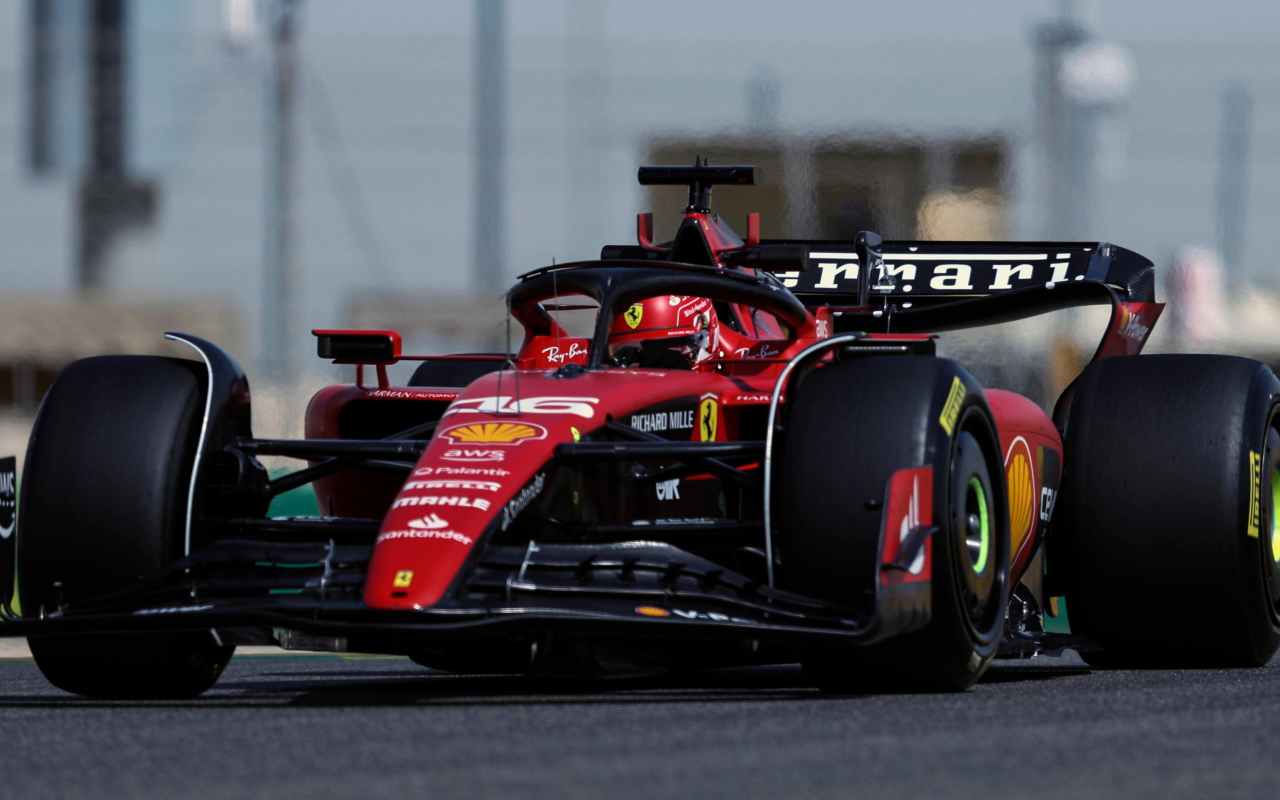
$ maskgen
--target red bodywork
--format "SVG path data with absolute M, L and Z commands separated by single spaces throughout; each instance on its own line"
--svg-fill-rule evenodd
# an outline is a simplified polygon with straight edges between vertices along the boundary
M 365 604 L 377 609 L 423 609 L 438 603 L 458 578 L 470 554 L 487 531 L 502 527 L 542 488 L 543 470 L 558 444 L 574 442 L 608 422 L 669 401 L 684 400 L 697 410 L 698 421 L 690 430 L 691 440 L 735 440 L 743 411 L 767 407 L 776 381 L 785 364 L 805 347 L 830 335 L 832 308 L 817 308 L 789 333 L 770 316 L 763 320 L 746 307 L 731 306 L 737 326 L 718 325 L 713 357 L 686 370 L 612 369 L 591 371 L 570 381 L 552 378 L 550 370 L 587 361 L 591 340 L 570 337 L 553 321 L 549 330 L 532 330 L 518 308 L 512 314 L 526 325 L 526 337 L 514 359 L 516 369 L 486 375 L 464 388 L 390 388 L 379 363 L 379 388 L 349 385 L 328 387 L 314 397 L 307 412 L 306 435 L 317 439 L 367 435 L 363 421 L 401 414 L 420 419 L 440 415 L 440 424 L 408 481 L 389 473 L 355 472 L 316 481 L 322 511 L 327 514 L 383 517 L 364 591 Z M 1012 392 L 992 388 L 985 393 L 999 434 L 1008 490 L 1012 541 L 1011 580 L 1016 582 L 1031 561 L 1050 516 L 1062 460 L 1062 441 L 1052 421 L 1033 401 Z M 1155 303 L 1119 303 L 1095 358 L 1138 353 L 1162 307 Z M 901 470 L 887 488 L 885 519 L 930 517 L 932 509 L 913 502 L 921 481 L 933 481 L 929 468 Z M 684 223 L 698 228 L 716 265 L 723 265 L 721 257 L 745 243 L 714 215 L 691 210 Z M 650 218 L 642 214 L 637 225 L 641 247 L 652 248 Z M 928 335 L 879 335 L 890 340 L 927 341 Z M 886 536 L 886 558 L 893 558 L 898 537 Z M 921 572 L 907 572 L 899 580 L 918 580 Z

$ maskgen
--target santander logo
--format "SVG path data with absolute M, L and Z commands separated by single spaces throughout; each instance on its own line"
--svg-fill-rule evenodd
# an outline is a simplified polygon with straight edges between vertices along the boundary
M 435 513 L 409 521 L 407 524 L 409 528 L 421 530 L 436 530 L 446 528 L 450 525 L 448 522 Z

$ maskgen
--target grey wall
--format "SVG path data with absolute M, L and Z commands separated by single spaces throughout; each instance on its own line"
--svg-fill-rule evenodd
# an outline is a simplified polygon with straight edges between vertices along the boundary
M 588 61 L 566 45 L 566 11 L 582 5 L 511 0 L 509 273 L 557 259 L 590 257 L 603 240 L 629 241 L 641 199 L 633 170 L 651 135 L 740 131 L 746 124 L 746 77 L 763 69 L 775 77 L 781 93 L 779 120 L 785 130 L 810 133 L 862 130 L 926 137 L 946 133 L 1004 132 L 1014 143 L 1015 231 L 1027 237 L 1047 233 L 1041 211 L 1033 151 L 1029 27 L 1057 4 L 1024 2 L 863 4 L 851 3 L 610 3 L 602 24 L 608 41 Z M 311 352 L 306 328 L 336 323 L 346 293 L 370 286 L 466 292 L 471 242 L 470 6 L 463 2 L 309 0 L 304 7 L 298 264 L 304 271 L 297 353 Z M 1243 79 L 1256 93 L 1254 156 L 1244 258 L 1259 283 L 1280 285 L 1271 257 L 1280 242 L 1280 47 L 1280 6 L 1242 1 L 1213 4 L 1182 2 L 1107 4 L 1095 17 L 1135 54 L 1137 85 L 1120 127 L 1120 143 L 1100 197 L 1080 199 L 1096 208 L 1097 237 L 1118 241 L 1163 261 L 1175 246 L 1213 239 L 1218 93 L 1225 81 Z M 156 226 L 129 239 L 116 253 L 113 285 L 123 293 L 220 292 L 237 300 L 255 332 L 261 267 L 265 53 L 259 47 L 233 53 L 222 45 L 218 3 L 149 1 L 138 5 L 137 164 L 162 183 Z M 70 286 L 73 219 L 70 177 L 32 180 L 22 167 L 24 4 L 0 5 L 0 282 L 10 289 L 60 290 Z M 603 107 L 572 102 L 583 81 L 604 93 Z M 571 166 L 607 176 L 598 188 L 567 178 Z

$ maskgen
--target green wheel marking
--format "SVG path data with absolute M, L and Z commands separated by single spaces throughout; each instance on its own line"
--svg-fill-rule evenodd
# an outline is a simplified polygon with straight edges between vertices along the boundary
M 980 542 L 977 560 L 973 564 L 973 569 L 975 573 L 981 574 L 984 570 L 988 560 L 990 548 L 990 520 L 985 491 L 981 481 L 975 476 L 969 479 L 967 486 L 969 490 L 973 492 L 977 499 Z
M 1272 505 L 1271 509 L 1272 519 L 1271 542 L 1271 549 L 1273 560 L 1280 563 L 1280 470 L 1272 472 L 1271 481 Z

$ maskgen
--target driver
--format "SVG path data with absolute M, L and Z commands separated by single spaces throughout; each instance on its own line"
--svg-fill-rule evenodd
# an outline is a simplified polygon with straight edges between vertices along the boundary
M 613 319 L 609 337 L 609 354 L 614 364 L 625 367 L 633 366 L 663 369 L 689 369 L 710 358 L 718 336 L 718 322 L 712 301 L 707 298 L 676 295 L 661 295 L 631 304 Z

